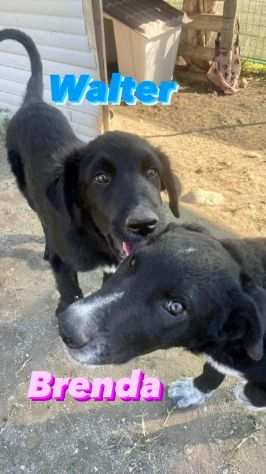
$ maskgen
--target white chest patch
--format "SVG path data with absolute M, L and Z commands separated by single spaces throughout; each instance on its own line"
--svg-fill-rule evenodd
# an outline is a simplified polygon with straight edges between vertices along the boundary
M 109 274 L 114 274 L 116 272 L 117 268 L 115 265 L 110 265 L 112 266 L 104 266 L 103 269 L 104 273 Z
M 207 360 L 210 365 L 220 373 L 226 375 L 236 377 L 243 379 L 244 377 L 242 373 L 229 367 L 217 362 L 209 356 L 207 356 Z

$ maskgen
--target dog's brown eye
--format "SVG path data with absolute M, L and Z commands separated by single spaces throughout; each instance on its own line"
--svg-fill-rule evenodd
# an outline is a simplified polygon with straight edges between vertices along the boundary
M 154 168 L 149 168 L 151 169 L 148 169 L 146 173 L 148 178 L 153 178 L 158 176 L 159 174 L 158 170 Z
M 111 175 L 106 173 L 98 173 L 94 178 L 94 182 L 96 182 L 98 184 L 109 184 L 111 181 Z
M 173 300 L 168 300 L 164 306 L 165 308 L 170 314 L 174 316 L 178 316 L 184 313 L 185 311 L 185 309 L 182 304 Z

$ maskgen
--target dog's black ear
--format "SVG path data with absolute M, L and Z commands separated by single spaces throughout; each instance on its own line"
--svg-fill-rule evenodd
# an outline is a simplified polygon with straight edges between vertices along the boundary
M 241 336 L 245 350 L 249 357 L 254 360 L 257 361 L 261 360 L 264 354 L 264 331 L 266 307 L 266 291 L 262 288 L 258 286 L 247 277 L 242 275 L 242 288 L 238 291 L 233 293 L 233 307 L 230 315 L 225 324 L 224 329 L 232 340 Z M 245 279 L 245 283 L 243 284 L 243 279 Z
M 62 177 L 60 176 L 54 179 L 49 185 L 46 190 L 46 195 L 49 201 L 55 209 L 59 212 L 63 211 L 64 205 L 64 201 L 62 181 Z
M 256 312 L 257 316 L 256 321 L 252 320 L 253 326 L 253 332 L 251 332 L 251 338 L 253 336 L 253 341 L 251 341 L 251 344 L 247 341 L 249 353 L 250 357 L 256 360 L 260 360 L 262 358 L 264 351 L 264 337 L 266 326 L 266 290 L 262 287 L 256 284 L 249 276 L 245 274 L 241 274 L 241 280 L 242 286 L 246 294 L 251 298 L 254 303 L 256 307 Z M 250 338 L 248 334 L 248 339 Z
M 79 177 L 80 161 L 81 159 L 79 151 L 73 151 L 66 159 L 63 165 L 63 168 L 60 174 L 51 182 L 47 188 L 46 193 L 47 197 L 49 201 L 58 212 L 63 212 L 65 208 L 73 219 L 76 213 L 74 209 L 79 207 Z
M 73 151 L 67 158 L 64 165 L 63 185 L 63 189 L 65 204 L 69 214 L 73 219 L 75 216 L 75 209 L 80 207 L 80 203 L 79 199 L 80 197 L 79 188 L 80 166 L 81 158 L 81 154 L 77 151 Z
M 179 210 L 179 199 L 181 192 L 181 184 L 178 178 L 174 174 L 171 168 L 167 155 L 160 150 L 161 149 L 156 148 L 156 153 L 159 158 L 162 165 L 161 188 L 162 191 L 166 190 L 168 194 L 169 198 L 169 206 L 175 217 L 180 217 Z

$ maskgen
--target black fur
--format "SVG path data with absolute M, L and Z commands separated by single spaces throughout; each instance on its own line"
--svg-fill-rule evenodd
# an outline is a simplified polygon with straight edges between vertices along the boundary
M 218 240 L 197 226 L 171 224 L 162 234 L 121 264 L 117 271 L 97 293 L 68 308 L 63 316 L 60 327 L 61 334 L 71 345 L 71 353 L 74 358 L 82 362 L 91 364 L 116 363 L 125 362 L 136 356 L 159 349 L 163 349 L 180 346 L 197 354 L 206 354 L 214 363 L 214 367 L 206 366 L 203 374 L 194 381 L 195 387 L 203 393 L 202 397 L 216 388 L 222 381 L 224 377 L 217 368 L 217 364 L 238 372 L 248 381 L 247 390 L 250 395 L 251 386 L 258 388 L 260 395 L 260 408 L 262 404 L 262 393 L 264 393 L 264 404 L 266 408 L 266 349 L 265 345 L 266 323 L 266 239 Z M 174 392 L 182 407 L 186 406 L 190 384 L 178 382 Z M 168 307 L 174 303 L 178 304 L 177 315 L 172 314 Z M 186 397 L 181 398 L 182 390 L 186 390 Z M 110 295 L 118 295 L 111 302 Z
M 21 193 L 25 195 L 26 189 L 26 182 L 25 178 L 24 169 L 21 161 L 20 156 L 17 152 L 10 150 L 7 157 L 11 170 L 14 175 L 16 179 L 17 185 Z
M 180 184 L 173 176 L 166 156 L 147 142 L 131 134 L 119 132 L 109 132 L 87 144 L 82 143 L 76 136 L 62 112 L 42 101 L 43 82 L 40 56 L 32 39 L 19 30 L 7 29 L 0 31 L 0 41 L 10 39 L 18 41 L 25 47 L 29 55 L 32 71 L 22 106 L 11 120 L 7 132 L 6 144 L 10 166 L 16 178 L 18 186 L 32 208 L 37 212 L 43 228 L 46 242 L 45 257 L 51 263 L 61 297 L 60 310 L 82 295 L 78 283 L 77 272 L 91 270 L 99 266 L 118 264 L 123 256 L 123 242 L 130 251 L 147 241 L 151 235 L 155 235 L 166 226 L 166 217 L 160 193 L 164 186 L 168 190 L 171 210 L 178 217 L 178 195 L 180 191 Z M 97 178 L 99 174 L 110 181 L 98 183 Z

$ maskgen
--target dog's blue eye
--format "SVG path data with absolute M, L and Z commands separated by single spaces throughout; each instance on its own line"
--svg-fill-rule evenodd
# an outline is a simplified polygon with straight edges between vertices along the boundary
M 177 316 L 184 313 L 185 311 L 185 310 L 182 304 L 173 300 L 168 300 L 164 306 L 165 308 L 171 315 L 176 316 Z
M 98 184 L 109 184 L 111 181 L 111 175 L 106 173 L 100 173 L 94 177 L 94 181 Z

